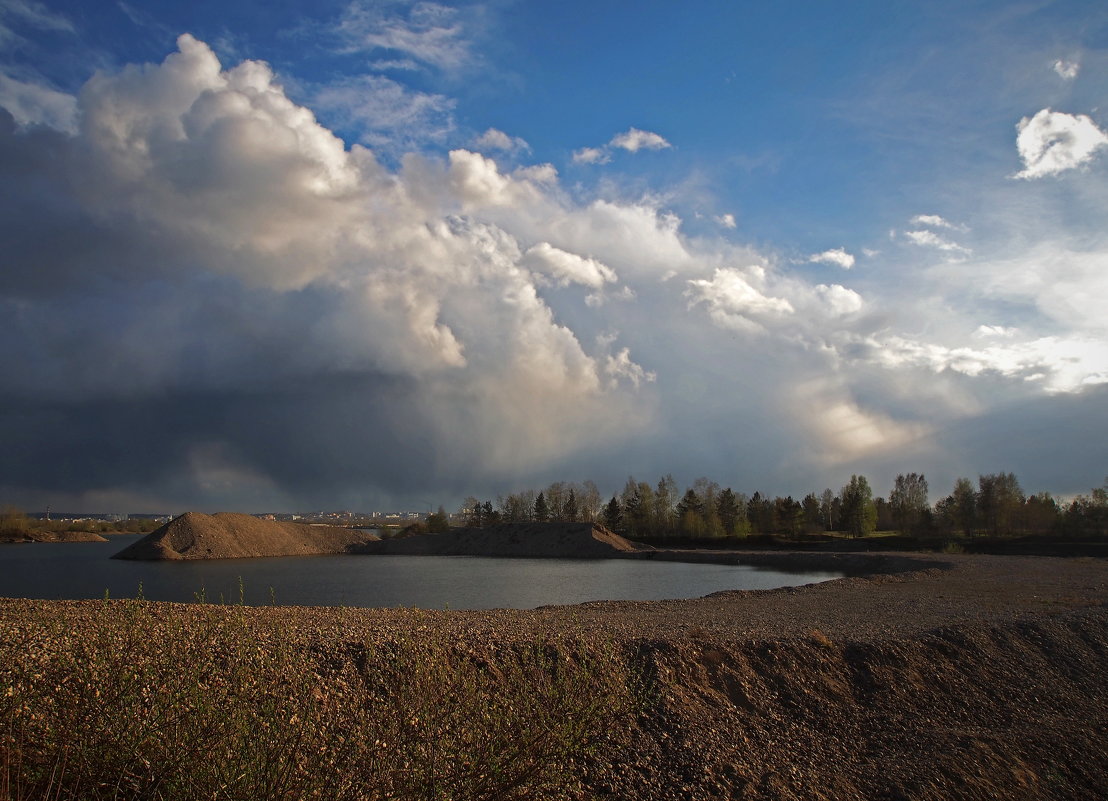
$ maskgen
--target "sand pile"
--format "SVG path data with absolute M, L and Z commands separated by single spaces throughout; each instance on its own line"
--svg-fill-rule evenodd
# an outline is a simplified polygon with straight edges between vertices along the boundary
M 650 549 L 632 542 L 595 523 L 509 523 L 483 528 L 456 529 L 446 533 L 420 535 L 383 540 L 357 547 L 359 553 L 418 555 L 455 555 L 516 557 L 603 558 Z
M 376 535 L 351 529 L 262 520 L 246 514 L 226 513 L 211 515 L 189 512 L 176 518 L 117 554 L 112 558 L 144 560 L 212 559 L 348 553 L 352 547 L 377 539 Z

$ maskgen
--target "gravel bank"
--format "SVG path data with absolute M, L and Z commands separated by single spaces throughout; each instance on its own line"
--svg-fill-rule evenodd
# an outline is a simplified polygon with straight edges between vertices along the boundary
M 397 537 L 364 544 L 354 549 L 357 553 L 368 554 L 439 555 L 465 555 L 494 557 L 567 558 L 603 558 L 654 552 L 653 548 L 634 543 L 596 523 L 547 522 L 543 523 L 510 523 L 478 528 L 457 528 L 445 533 Z
M 135 560 L 190 560 L 312 555 L 343 553 L 378 537 L 370 533 L 338 527 L 261 520 L 250 515 L 235 513 L 208 514 L 189 512 L 177 517 L 118 553 L 112 558 Z
M 718 593 L 701 599 L 660 602 L 600 602 L 527 611 L 499 610 L 466 612 L 308 608 L 262 608 L 245 610 L 254 626 L 284 632 L 333 659 L 349 659 L 350 644 L 386 642 L 398 636 L 433 636 L 489 650 L 558 633 L 616 645 L 648 702 L 630 727 L 612 733 L 595 755 L 576 767 L 589 793 L 597 797 L 655 799 L 765 798 L 770 799 L 1108 798 L 1108 563 L 1103 560 L 957 555 L 936 557 L 839 555 L 807 566 L 841 570 L 849 562 L 899 572 L 771 591 Z M 0 622 L 29 615 L 65 615 L 78 630 L 82 616 L 94 614 L 96 602 L 1 601 Z M 820 555 L 731 554 L 714 557 L 798 562 Z M 167 605 L 167 614 L 194 615 L 195 608 Z

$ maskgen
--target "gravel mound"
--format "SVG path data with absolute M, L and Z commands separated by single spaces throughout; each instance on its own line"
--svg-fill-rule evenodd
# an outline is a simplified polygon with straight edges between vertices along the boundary
M 233 513 L 207 514 L 187 512 L 116 554 L 113 558 L 139 560 L 186 560 L 336 554 L 349 552 L 353 547 L 378 538 L 373 534 L 339 527 L 310 525 L 262 520 L 246 514 Z
M 636 553 L 647 547 L 636 544 L 595 523 L 510 523 L 481 528 L 456 529 L 446 533 L 417 535 L 384 540 L 357 547 L 359 553 L 409 555 L 455 555 L 511 557 L 600 558 Z

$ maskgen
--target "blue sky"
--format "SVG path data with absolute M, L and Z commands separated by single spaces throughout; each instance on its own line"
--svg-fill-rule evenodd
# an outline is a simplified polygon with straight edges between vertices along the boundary
M 926 472 L 936 499 L 961 475 L 1014 470 L 1030 491 L 1084 492 L 1108 473 L 1108 420 L 1108 190 L 1108 10 L 1096 3 L 643 3 L 219 2 L 0 2 L 0 90 L 5 259 L 0 275 L 5 382 L 0 388 L 0 428 L 22 453 L 0 476 L 0 495 L 19 504 L 233 508 L 377 507 L 485 496 L 555 480 L 595 479 L 604 492 L 672 472 L 683 485 L 704 474 L 739 491 L 802 495 L 865 473 L 882 493 L 898 472 Z

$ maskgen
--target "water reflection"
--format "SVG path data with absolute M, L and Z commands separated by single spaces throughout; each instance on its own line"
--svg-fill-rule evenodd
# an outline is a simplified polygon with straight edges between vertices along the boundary
M 135 597 L 141 585 L 143 596 L 152 600 L 193 601 L 202 591 L 209 602 L 238 603 L 242 581 L 243 599 L 247 604 L 332 605 L 442 609 L 526 608 L 600 600 L 654 600 L 697 597 L 723 590 L 776 588 L 826 580 L 842 574 L 827 572 L 790 573 L 739 566 L 624 560 L 500 559 L 473 557 L 391 556 L 326 556 L 174 562 L 131 562 L 108 558 L 136 540 L 138 536 L 114 536 L 109 543 L 67 543 L 0 546 L 0 597 L 88 599 L 103 597 Z

